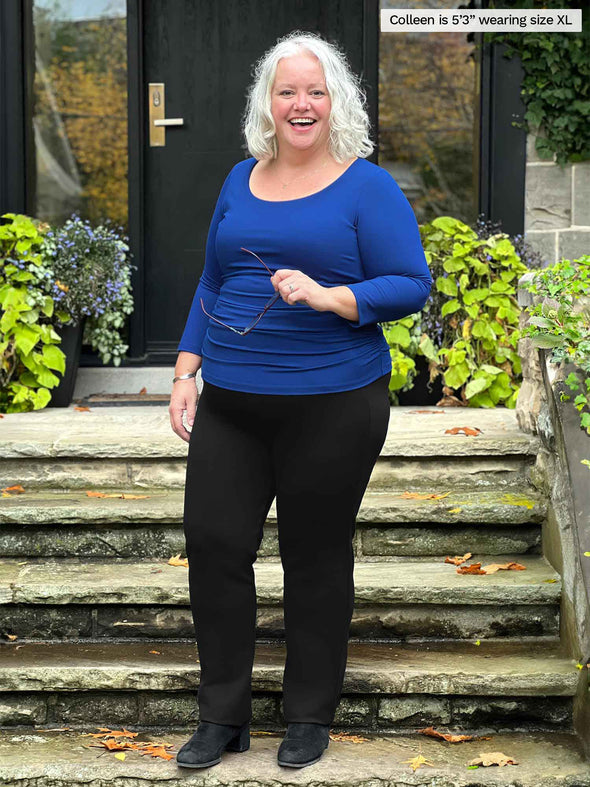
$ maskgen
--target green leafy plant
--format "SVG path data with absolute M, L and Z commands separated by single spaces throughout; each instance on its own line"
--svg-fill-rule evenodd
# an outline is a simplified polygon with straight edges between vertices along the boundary
M 590 15 L 585 7 L 582 13 L 582 32 L 529 32 L 483 33 L 483 43 L 502 42 L 507 46 L 503 56 L 510 57 L 519 54 L 524 73 L 520 94 L 526 107 L 523 123 L 513 121 L 513 125 L 535 133 L 540 130 L 535 145 L 539 158 L 550 159 L 555 155 L 558 165 L 590 159 L 590 125 L 587 120 L 590 113 Z M 498 4 L 491 2 L 489 8 L 548 9 L 563 9 L 569 6 L 561 0 L 504 0 Z M 571 8 L 579 8 L 581 3 L 574 3 Z
M 529 336 L 536 347 L 551 350 L 550 361 L 557 364 L 568 362 L 576 365 L 576 370 L 568 375 L 564 381 L 573 394 L 578 392 L 572 403 L 580 413 L 582 427 L 590 434 L 590 255 L 584 255 L 572 261 L 563 259 L 553 265 L 536 272 L 530 281 L 523 282 L 523 287 L 538 296 L 538 302 L 528 308 L 529 318 L 528 325 L 523 329 L 522 336 Z
M 1 216 L 5 221 L 0 227 L 0 305 L 2 313 L 0 319 L 0 412 L 11 413 L 40 409 L 47 405 L 51 397 L 49 390 L 57 385 L 60 379 L 53 371 L 64 373 L 66 357 L 58 345 L 62 340 L 51 324 L 54 319 L 67 319 L 69 314 L 55 308 L 54 299 L 44 291 L 46 274 L 41 265 L 40 251 L 48 225 L 37 222 L 21 214 L 8 213 Z
M 134 307 L 131 284 L 131 268 L 138 268 L 129 261 L 127 239 L 110 226 L 100 225 L 94 228 L 74 214 L 61 228 L 53 228 L 46 233 L 41 251 L 43 259 L 42 266 L 47 275 L 50 291 L 56 302 L 71 315 L 71 325 L 84 320 L 83 342 L 92 346 L 105 364 L 112 360 L 113 365 L 119 366 L 129 346 L 122 340 L 126 315 L 131 314 Z
M 412 387 L 415 369 L 414 357 L 421 354 L 429 360 L 430 383 L 439 375 L 443 375 L 445 396 L 461 404 L 474 407 L 515 406 L 521 379 L 521 362 L 517 352 L 519 309 L 516 297 L 516 289 L 519 277 L 528 270 L 517 254 L 509 236 L 502 232 L 483 239 L 469 226 L 454 217 L 442 216 L 420 227 L 423 248 L 434 280 L 432 292 L 422 312 L 382 326 L 391 349 L 392 365 L 391 392 Z

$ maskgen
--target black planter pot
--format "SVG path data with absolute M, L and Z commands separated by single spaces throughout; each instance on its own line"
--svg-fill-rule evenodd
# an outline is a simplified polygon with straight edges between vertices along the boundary
M 59 348 L 66 354 L 65 372 L 58 385 L 50 390 L 51 398 L 48 407 L 68 407 L 72 402 L 79 362 L 85 321 L 85 317 L 75 325 L 63 324 L 55 327 L 56 332 L 61 336 L 62 340 Z
M 414 360 L 416 364 L 416 374 L 413 387 L 407 391 L 399 391 L 397 394 L 400 406 L 435 405 L 443 396 L 443 379 L 440 374 L 428 388 L 429 375 L 428 366 L 428 359 L 423 356 L 416 356 Z

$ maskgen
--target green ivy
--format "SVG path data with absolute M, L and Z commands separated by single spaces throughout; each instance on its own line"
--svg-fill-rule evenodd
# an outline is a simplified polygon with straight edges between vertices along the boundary
M 539 302 L 527 309 L 530 315 L 528 323 L 521 335 L 530 337 L 536 347 L 551 350 L 550 362 L 554 363 L 569 362 L 578 367 L 564 381 L 572 392 L 578 392 L 573 402 L 581 417 L 581 425 L 590 435 L 590 255 L 585 255 L 573 261 L 564 259 L 535 273 L 531 281 L 523 281 L 523 288 L 539 296 Z
M 513 244 L 505 233 L 498 233 L 486 239 L 480 238 L 472 228 L 455 218 L 443 215 L 420 227 L 422 243 L 434 283 L 433 291 L 423 311 L 381 326 L 389 344 L 392 361 L 391 391 L 406 390 L 412 386 L 415 368 L 413 357 L 423 355 L 429 360 L 430 380 L 443 375 L 445 396 L 455 396 L 462 404 L 474 407 L 493 407 L 499 404 L 514 409 L 521 380 L 521 362 L 516 348 L 520 333 L 518 327 L 520 311 L 516 291 L 519 277 L 528 270 L 516 253 Z M 432 322 L 430 311 L 439 317 L 440 334 L 433 338 L 424 326 Z
M 67 321 L 69 314 L 54 311 L 54 298 L 41 291 L 41 262 L 40 251 L 48 225 L 33 222 L 29 217 L 20 214 L 8 213 L 3 216 L 9 222 L 0 225 L 0 333 L 0 412 L 10 413 L 41 409 L 47 405 L 51 397 L 49 390 L 59 383 L 60 379 L 54 372 L 65 373 L 65 355 L 58 345 L 62 340 L 52 326 L 52 319 Z
M 582 8 L 582 33 L 554 32 L 549 33 L 533 32 L 483 33 L 483 43 L 501 42 L 506 45 L 505 57 L 519 55 L 524 72 L 521 95 L 526 107 L 523 123 L 513 121 L 513 125 L 536 135 L 536 151 L 541 159 L 552 159 L 554 154 L 559 165 L 563 167 L 568 162 L 577 162 L 590 159 L 590 34 L 590 14 L 587 2 L 556 0 L 506 0 L 498 3 L 490 2 L 490 8 L 507 9 L 553 9 Z

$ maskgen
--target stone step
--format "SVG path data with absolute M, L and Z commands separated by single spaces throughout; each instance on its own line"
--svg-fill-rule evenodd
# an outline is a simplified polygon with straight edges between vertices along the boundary
M 585 760 L 579 740 L 571 733 L 514 732 L 494 734 L 491 740 L 473 740 L 451 745 L 416 732 L 406 735 L 390 735 L 372 732 L 353 737 L 332 726 L 328 746 L 319 762 L 298 770 L 277 765 L 277 752 L 285 730 L 251 728 L 250 748 L 245 752 L 224 752 L 220 764 L 204 769 L 184 769 L 175 762 L 176 753 L 192 734 L 196 725 L 182 729 L 154 731 L 132 726 L 131 732 L 138 732 L 135 742 L 158 742 L 169 744 L 170 760 L 142 755 L 137 751 L 127 750 L 123 761 L 115 757 L 115 751 L 91 747 L 99 742 L 83 735 L 98 732 L 96 721 L 81 730 L 55 730 L 32 727 L 0 731 L 0 783 L 33 787 L 86 787 L 90 784 L 106 787 L 144 785 L 168 787 L 184 784 L 199 785 L 221 783 L 227 787 L 254 785 L 261 787 L 313 786 L 372 787 L 379 785 L 426 787 L 471 787 L 475 785 L 518 785 L 522 787 L 590 787 L 590 765 Z M 517 761 L 515 765 L 469 768 L 469 763 L 483 752 L 500 751 Z M 408 760 L 420 754 L 430 763 L 413 771 Z M 455 733 L 462 730 L 444 729 Z
M 532 486 L 523 485 L 508 491 L 504 489 L 460 490 L 447 489 L 431 490 L 430 494 L 447 494 L 441 498 L 416 499 L 403 497 L 405 492 L 421 494 L 420 490 L 406 489 L 384 492 L 366 492 L 357 519 L 357 523 L 407 523 L 411 522 L 485 525 L 489 523 L 504 525 L 542 523 L 547 507 L 546 498 Z M 184 490 L 147 488 L 140 491 L 129 488 L 98 490 L 105 494 L 143 495 L 140 499 L 125 497 L 89 497 L 84 490 L 37 490 L 0 498 L 0 525 L 19 524 L 35 525 L 96 523 L 96 524 L 182 523 Z M 269 510 L 268 523 L 276 522 L 276 499 Z
M 501 570 L 491 575 L 461 575 L 443 559 L 411 561 L 407 560 L 355 564 L 355 608 L 351 629 L 352 637 L 406 638 L 411 637 L 481 638 L 559 635 L 560 577 L 542 556 L 502 556 L 502 562 L 514 560 L 525 565 L 525 570 Z M 131 562 L 114 558 L 106 562 L 66 559 L 38 560 L 23 562 L 11 559 L 0 560 L 0 633 L 26 639 L 89 637 L 105 638 L 194 637 L 189 598 L 187 568 L 162 561 Z M 258 608 L 258 635 L 269 637 L 284 637 L 283 602 L 283 571 L 281 563 L 257 560 L 254 565 Z M 473 555 L 484 565 L 499 561 L 493 556 Z
M 0 531 L 0 555 L 8 557 L 69 557 L 167 558 L 185 551 L 185 539 L 182 523 L 168 524 L 150 523 L 100 524 L 44 525 L 35 527 L 32 523 L 17 525 L 3 525 Z M 532 524 L 488 526 L 446 524 L 442 526 L 422 524 L 397 525 L 389 524 L 380 526 L 358 522 L 354 539 L 355 554 L 358 561 L 370 561 L 399 556 L 409 557 L 463 554 L 467 551 L 490 555 L 523 554 L 538 554 L 541 550 L 541 524 Z M 257 555 L 262 558 L 279 557 L 278 530 L 276 522 L 267 522 Z
M 414 726 L 419 718 L 421 724 L 455 723 L 471 729 L 571 728 L 572 699 L 585 677 L 554 640 L 540 638 L 532 643 L 497 641 L 466 642 L 370 643 L 349 643 L 347 667 L 335 724 L 348 727 L 408 729 Z M 90 722 L 105 725 L 146 723 L 168 725 L 194 718 L 199 677 L 198 649 L 194 643 L 150 640 L 138 642 L 68 642 L 11 643 L 0 645 L 0 725 L 9 727 L 27 708 L 35 721 L 45 721 L 49 712 L 52 723 Z M 252 676 L 253 718 L 257 724 L 281 723 L 282 715 L 281 691 L 286 652 L 283 643 L 257 643 Z
M 97 732 L 97 726 L 87 725 L 83 730 L 50 730 L 32 727 L 0 731 L 1 783 L 34 787 L 86 787 L 90 784 L 130 786 L 141 784 L 166 787 L 179 784 L 203 785 L 215 782 L 230 787 L 241 787 L 245 784 L 262 787 L 307 786 L 373 787 L 377 784 L 422 787 L 473 787 L 477 785 L 518 785 L 522 787 L 590 787 L 590 765 L 585 760 L 579 740 L 571 733 L 514 732 L 494 734 L 491 740 L 473 740 L 451 745 L 415 732 L 408 735 L 391 735 L 370 732 L 355 738 L 332 726 L 328 746 L 319 762 L 301 769 L 293 769 L 277 765 L 277 752 L 285 730 L 251 729 L 250 748 L 245 752 L 224 752 L 220 764 L 204 769 L 181 768 L 175 761 L 177 751 L 191 736 L 195 727 L 154 732 L 138 727 L 129 731 L 138 733 L 135 742 L 160 742 L 172 745 L 167 749 L 173 756 L 170 760 L 142 755 L 137 751 L 127 750 L 124 762 L 115 757 L 115 751 L 90 747 L 98 742 L 83 735 Z M 469 763 L 483 752 L 500 751 L 517 761 L 515 765 L 469 768 Z M 430 763 L 413 771 L 408 760 L 420 754 Z
M 55 457 L 49 454 L 42 455 L 43 447 L 39 448 L 41 456 L 0 460 L 0 487 L 19 484 L 27 490 L 52 488 L 59 489 L 107 488 L 120 486 L 137 491 L 146 488 L 183 488 L 186 480 L 186 454 L 179 457 L 157 456 L 158 447 L 153 446 L 154 456 L 140 459 L 109 457 L 99 458 Z M 532 457 L 527 455 L 509 454 L 505 456 L 451 456 L 446 463 L 441 456 L 429 457 L 381 456 L 374 467 L 368 486 L 368 490 L 385 491 L 398 487 L 419 485 L 423 489 L 435 488 L 473 489 L 495 487 L 512 487 L 530 480 Z
M 58 407 L 31 413 L 6 414 L 0 439 L 0 487 L 20 484 L 28 489 L 52 487 L 57 488 L 83 489 L 91 482 L 95 488 L 125 486 L 129 488 L 180 488 L 184 486 L 188 445 L 172 432 L 166 407 L 102 407 L 86 413 Z M 416 484 L 418 479 L 422 487 L 451 485 L 453 489 L 511 485 L 527 479 L 539 446 L 539 438 L 519 430 L 514 411 L 501 408 L 489 411 L 478 409 L 476 415 L 467 408 L 426 408 L 426 415 L 414 407 L 392 408 L 387 438 L 369 485 L 369 489 L 384 490 L 394 485 Z M 482 431 L 477 437 L 445 434 L 445 430 L 453 426 L 473 426 L 474 419 Z

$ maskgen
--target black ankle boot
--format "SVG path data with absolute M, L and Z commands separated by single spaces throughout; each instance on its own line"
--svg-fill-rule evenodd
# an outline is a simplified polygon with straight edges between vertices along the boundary
M 250 746 L 249 727 L 249 721 L 240 726 L 226 725 L 204 721 L 200 721 L 198 728 L 189 740 L 179 750 L 176 757 L 177 764 L 184 767 L 200 768 L 220 763 L 222 751 L 242 752 L 248 750 Z
M 315 723 L 292 722 L 288 724 L 286 734 L 278 750 L 278 764 L 289 767 L 302 767 L 313 764 L 319 760 L 329 743 L 329 731 L 330 725 L 323 725 Z

